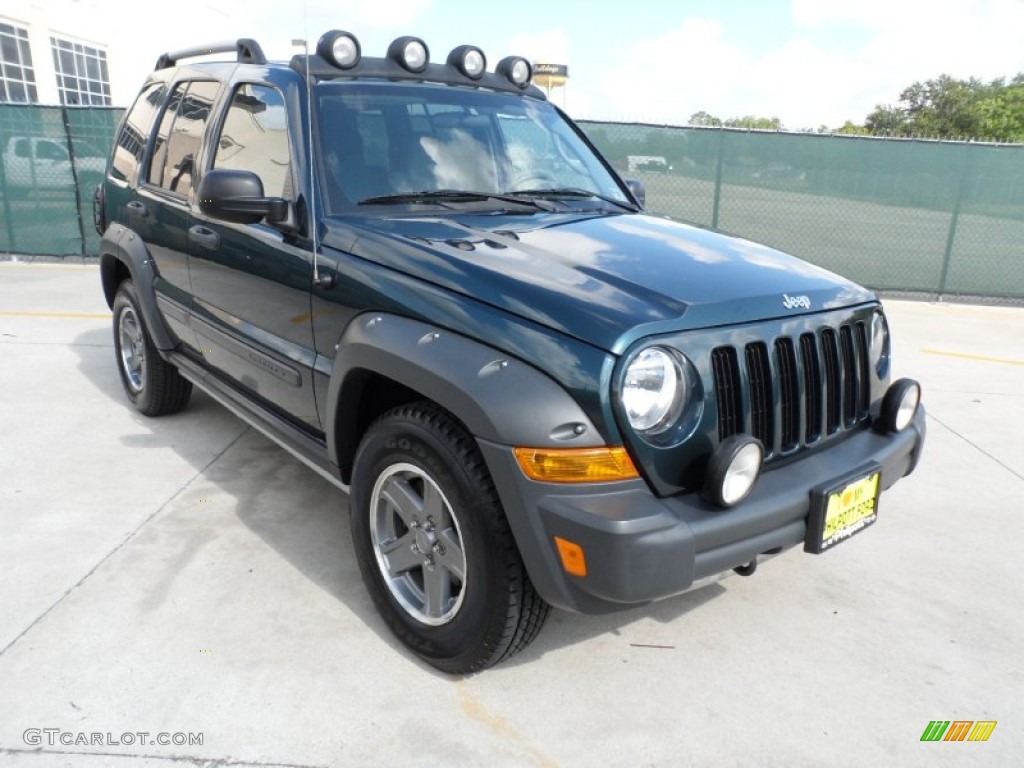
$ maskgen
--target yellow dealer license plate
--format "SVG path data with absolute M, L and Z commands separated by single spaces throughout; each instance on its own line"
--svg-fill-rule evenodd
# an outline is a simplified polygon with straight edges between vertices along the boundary
M 880 473 L 876 471 L 825 491 L 812 493 L 812 504 L 808 522 L 805 551 L 816 553 L 824 552 L 876 522 L 880 485 Z

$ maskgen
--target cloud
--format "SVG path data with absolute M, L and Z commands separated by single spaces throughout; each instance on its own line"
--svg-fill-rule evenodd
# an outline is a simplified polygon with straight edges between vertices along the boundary
M 1018 0 L 947 0 L 940 6 L 915 0 L 792 0 L 790 33 L 755 50 L 742 46 L 716 18 L 690 18 L 675 27 L 635 42 L 609 68 L 573 80 L 590 117 L 681 124 L 700 109 L 724 118 L 747 115 L 779 116 L 787 128 L 813 128 L 823 123 L 835 128 L 847 119 L 861 122 L 877 103 L 896 103 L 900 92 L 912 82 L 948 73 L 958 77 L 1007 78 L 1024 69 L 1024 4 Z

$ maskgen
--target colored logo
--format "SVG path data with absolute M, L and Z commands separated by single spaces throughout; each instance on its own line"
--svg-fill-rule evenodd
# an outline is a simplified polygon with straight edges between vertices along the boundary
M 997 724 L 997 721 L 930 721 L 921 737 L 920 741 L 987 741 Z

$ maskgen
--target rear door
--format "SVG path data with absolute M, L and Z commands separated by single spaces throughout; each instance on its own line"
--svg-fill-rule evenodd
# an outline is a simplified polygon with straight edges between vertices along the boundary
M 308 244 L 286 228 L 273 226 L 263 221 L 250 225 L 225 222 L 204 214 L 195 206 L 188 231 L 190 272 L 194 297 L 192 324 L 204 359 L 220 373 L 299 425 L 316 432 L 320 431 L 312 384 L 314 354 L 310 313 L 312 257 Z M 211 167 L 253 171 L 260 177 L 266 196 L 295 200 L 294 167 L 285 100 L 278 89 L 268 84 L 243 83 L 235 87 L 206 157 Z

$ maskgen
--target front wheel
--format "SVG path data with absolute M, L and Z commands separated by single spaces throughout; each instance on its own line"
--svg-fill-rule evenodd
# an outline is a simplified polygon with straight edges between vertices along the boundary
M 125 280 L 119 285 L 112 307 L 115 354 L 123 387 L 128 397 L 139 411 L 148 416 L 158 416 L 178 412 L 187 405 L 192 389 L 191 383 L 182 377 L 176 368 L 161 358 L 145 326 L 135 287 L 131 280 Z
M 360 446 L 353 470 L 351 524 L 354 547 L 364 580 L 377 607 L 392 631 L 404 644 L 435 667 L 449 673 L 464 674 L 484 669 L 523 649 L 538 633 L 549 610 L 530 582 L 483 459 L 471 437 L 449 414 L 428 402 L 402 406 L 385 414 L 369 429 Z

